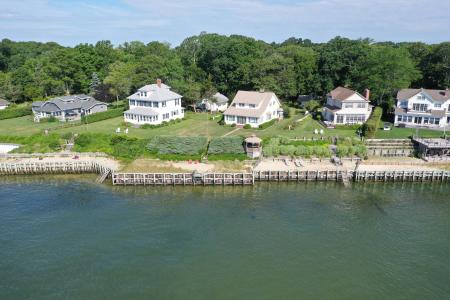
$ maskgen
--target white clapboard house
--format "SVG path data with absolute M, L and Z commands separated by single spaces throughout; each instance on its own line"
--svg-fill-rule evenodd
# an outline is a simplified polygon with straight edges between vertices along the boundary
M 136 125 L 142 125 L 147 124 L 156 125 L 176 119 L 180 119 L 184 117 L 184 109 L 181 105 L 181 100 L 182 96 L 170 90 L 170 87 L 162 83 L 159 78 L 155 84 L 152 84 L 141 87 L 136 93 L 128 97 L 130 109 L 124 112 L 124 121 Z

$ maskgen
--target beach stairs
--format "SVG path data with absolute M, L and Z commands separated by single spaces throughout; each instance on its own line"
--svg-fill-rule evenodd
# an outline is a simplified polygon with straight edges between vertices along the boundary
M 414 152 L 414 145 L 411 139 L 367 139 L 365 142 L 366 144 L 368 155 L 373 156 L 396 157 L 404 157 L 412 155 Z
M 97 183 L 103 183 L 109 175 L 111 172 L 111 170 L 109 169 L 105 169 L 101 174 L 96 180 Z

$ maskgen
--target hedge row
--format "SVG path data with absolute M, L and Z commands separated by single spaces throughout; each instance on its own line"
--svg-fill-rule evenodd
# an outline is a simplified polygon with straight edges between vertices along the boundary
M 207 153 L 208 155 L 213 154 L 244 154 L 245 152 L 243 144 L 244 142 L 244 138 L 237 136 L 231 137 L 215 137 L 211 139 Z
M 83 116 L 80 121 L 84 124 L 88 123 L 92 123 L 121 116 L 123 115 L 124 109 L 122 108 L 113 108 L 115 109 L 110 109 L 106 111 L 102 112 L 95 113 L 87 116 Z
M 278 120 L 274 119 L 270 121 L 262 124 L 260 126 L 259 124 L 259 129 L 261 129 L 262 130 L 267 128 L 273 125 Z
M 12 107 L 2 110 L 0 110 L 0 120 L 7 119 L 15 118 L 24 116 L 31 115 L 32 113 L 31 106 L 24 106 L 22 107 Z
M 196 137 L 188 137 L 166 136 L 154 136 L 147 145 L 147 149 L 153 154 L 173 154 L 192 155 L 196 155 L 201 154 L 205 152 L 208 140 L 207 137 L 198 136 Z
M 372 138 L 374 137 L 376 132 L 380 127 L 382 112 L 382 108 L 380 107 L 375 107 L 375 108 L 371 116 L 367 122 L 363 125 L 363 133 L 366 138 Z

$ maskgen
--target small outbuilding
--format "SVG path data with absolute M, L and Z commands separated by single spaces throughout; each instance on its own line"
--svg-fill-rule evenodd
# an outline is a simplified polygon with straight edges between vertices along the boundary
M 245 150 L 247 154 L 248 157 L 253 158 L 257 158 L 261 156 L 262 152 L 262 140 L 254 135 L 251 136 L 245 139 Z
M 415 143 L 416 149 L 423 159 L 427 160 L 450 160 L 450 139 L 434 138 L 413 138 L 413 142 Z

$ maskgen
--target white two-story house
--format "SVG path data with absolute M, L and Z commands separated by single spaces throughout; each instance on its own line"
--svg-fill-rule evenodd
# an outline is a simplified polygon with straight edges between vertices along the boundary
M 365 96 L 363 96 L 357 92 L 344 87 L 338 87 L 327 95 L 327 102 L 323 110 L 323 117 L 326 123 L 337 125 L 338 124 L 361 124 L 367 121 L 370 116 L 372 111 L 372 107 L 369 103 L 370 91 L 366 89 Z
M 450 126 L 450 92 L 448 89 L 444 90 L 416 89 L 401 89 L 397 95 L 397 104 L 395 110 L 395 125 L 397 126 L 401 124 L 410 127 L 433 127 L 437 128 L 446 126 Z
M 128 97 L 130 109 L 124 112 L 124 121 L 130 123 L 137 125 L 142 125 L 147 124 L 156 125 L 176 119 L 180 119 L 184 117 L 184 109 L 181 105 L 181 100 L 182 96 L 170 90 L 170 87 L 162 83 L 159 78 L 155 84 L 147 85 L 141 88 L 135 93 Z
M 273 92 L 255 91 L 238 91 L 232 102 L 224 113 L 224 118 L 225 124 L 235 124 L 238 126 L 243 126 L 247 124 L 255 128 L 262 124 L 270 121 L 274 119 L 281 119 L 283 116 L 283 111 L 281 107 L 281 102 Z

